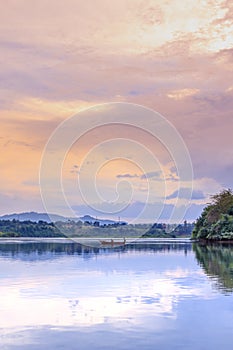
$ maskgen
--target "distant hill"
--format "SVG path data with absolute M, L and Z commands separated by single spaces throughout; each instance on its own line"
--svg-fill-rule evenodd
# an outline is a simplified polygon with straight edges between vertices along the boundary
M 23 213 L 16 213 L 0 216 L 0 220 L 11 220 L 26 221 L 30 221 L 35 222 L 44 221 L 48 223 L 60 221 L 65 222 L 70 220 L 75 221 L 89 222 L 93 224 L 94 222 L 98 221 L 100 225 L 108 225 L 113 224 L 119 222 L 117 221 L 106 219 L 97 219 L 89 215 L 85 215 L 81 217 L 65 217 L 60 215 L 54 214 L 41 213 L 33 212 L 25 212 Z M 123 223 L 123 221 L 120 222 Z
M 68 221 L 68 219 L 62 216 L 55 214 L 48 215 L 47 213 L 27 212 L 23 213 L 16 213 L 0 216 L 0 220 L 9 220 L 28 221 L 36 222 L 40 221 L 44 221 L 48 223 L 52 222 L 61 221 Z

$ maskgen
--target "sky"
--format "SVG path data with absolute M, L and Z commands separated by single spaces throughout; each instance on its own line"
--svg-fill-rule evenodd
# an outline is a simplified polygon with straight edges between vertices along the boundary
M 217 0 L 213 1 L 195 0 L 180 1 L 120 0 L 114 2 L 105 0 L 45 1 L 10 0 L 6 3 L 0 0 L 0 150 L 0 214 L 27 211 L 46 211 L 41 197 L 39 180 L 43 150 L 55 129 L 80 112 L 76 126 L 78 135 L 79 123 L 87 123 L 91 115 L 102 121 L 100 115 L 118 108 L 118 102 L 127 109 L 130 103 L 157 112 L 171 124 L 184 141 L 191 157 L 193 172 L 193 193 L 187 218 L 191 220 L 196 218 L 211 195 L 225 188 L 233 187 L 233 142 L 232 138 L 233 122 L 233 1 Z M 149 201 L 150 208 L 156 207 L 164 199 L 165 212 L 171 210 L 180 188 L 181 205 L 186 205 L 189 195 L 190 181 L 180 182 L 174 164 L 163 143 L 143 130 L 136 131 L 136 121 L 132 121 L 133 126 L 115 128 L 111 125 L 96 129 L 84 135 L 70 147 L 62 164 L 62 180 L 70 206 L 76 215 L 90 214 L 102 217 L 111 216 L 104 205 L 117 200 L 127 206 L 125 213 L 112 212 L 112 217 L 120 215 L 127 219 L 134 218 L 147 199 L 144 195 L 148 188 L 148 179 L 154 179 L 150 189 L 152 196 Z M 88 152 L 94 148 L 96 152 L 94 158 L 102 161 L 100 168 L 87 168 L 86 175 L 95 172 L 99 188 L 99 199 L 89 194 L 87 202 L 74 186 L 80 176 L 85 190 L 92 179 L 84 176 Z M 139 165 L 128 156 L 132 145 L 121 143 L 122 148 L 113 143 L 115 138 L 134 141 L 145 147 L 147 155 Z M 64 203 L 58 203 L 56 189 L 50 181 L 52 177 L 47 179 L 47 184 L 53 194 L 53 203 L 50 209 L 61 214 L 65 213 Z M 148 162 L 149 148 L 157 159 L 154 163 Z M 103 142 L 111 142 L 111 147 L 105 143 L 105 152 L 99 147 Z M 143 119 L 142 112 L 138 106 L 139 113 L 135 120 Z M 138 152 L 134 142 L 135 153 L 143 159 L 143 153 Z M 115 149 L 120 149 L 120 159 L 116 159 Z M 116 189 L 119 184 L 121 188 L 122 198 Z M 131 197 L 129 184 L 135 195 Z M 101 109 L 92 107 L 103 104 Z M 168 218 L 164 212 L 161 219 Z

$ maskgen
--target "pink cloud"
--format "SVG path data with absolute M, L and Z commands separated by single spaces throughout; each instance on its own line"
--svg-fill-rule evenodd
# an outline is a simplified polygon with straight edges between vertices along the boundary
M 1 53 L 0 78 L 1 84 L 0 111 L 1 127 L 3 138 L 2 145 L 10 141 L 9 159 L 12 160 L 13 154 L 20 160 L 23 145 L 30 144 L 32 149 L 27 151 L 27 159 L 34 159 L 36 151 L 37 167 L 44 144 L 55 127 L 64 119 L 83 107 L 102 102 L 125 101 L 144 105 L 154 109 L 169 119 L 181 133 L 191 153 L 196 177 L 211 177 L 226 186 L 233 186 L 230 173 L 232 169 L 232 136 L 233 120 L 232 115 L 233 103 L 232 95 L 233 49 L 232 33 L 233 23 L 233 6 L 231 1 L 190 1 L 183 4 L 179 0 L 171 2 L 140 0 L 110 2 L 103 0 L 97 0 L 93 10 L 93 1 L 88 0 L 84 2 L 72 0 L 62 3 L 54 0 L 29 3 L 25 7 L 25 1 L 9 1 L 0 13 L 0 24 L 1 30 L 0 41 Z M 6 164 L 12 177 L 17 170 L 17 166 Z M 35 171 L 31 171 L 27 168 L 26 172 L 34 176 Z M 4 185 L 8 178 L 3 171 Z

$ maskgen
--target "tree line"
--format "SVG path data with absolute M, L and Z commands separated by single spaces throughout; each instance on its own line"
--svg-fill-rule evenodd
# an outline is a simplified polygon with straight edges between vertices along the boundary
M 231 189 L 225 189 L 219 193 L 211 196 L 211 201 L 204 209 L 201 215 L 197 220 L 192 234 L 192 238 L 202 240 L 216 241 L 221 240 L 233 240 L 233 193 Z
M 13 219 L 14 220 L 0 220 L 0 236 L 3 237 L 62 237 L 64 236 L 53 223 L 48 223 L 44 221 L 34 222 L 28 220 L 26 221 L 21 221 Z

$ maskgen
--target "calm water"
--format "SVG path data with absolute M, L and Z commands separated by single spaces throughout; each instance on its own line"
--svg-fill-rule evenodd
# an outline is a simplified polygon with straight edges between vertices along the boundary
M 141 244 L 132 244 L 118 249 L 91 249 L 78 244 L 46 243 L 0 244 L 0 318 L 1 350 L 78 349 L 160 349 L 232 349 L 233 339 L 233 247 L 228 246 L 218 247 L 205 247 L 188 243 L 178 244 L 169 243 Z

